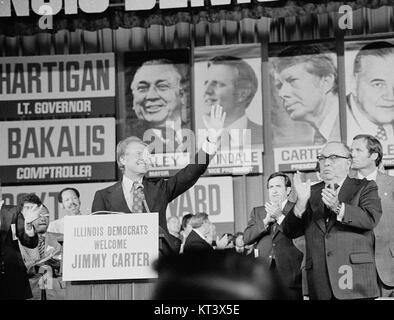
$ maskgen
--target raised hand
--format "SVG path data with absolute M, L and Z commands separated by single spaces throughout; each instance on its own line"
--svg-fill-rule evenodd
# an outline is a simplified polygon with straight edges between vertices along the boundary
M 224 127 L 224 123 L 226 116 L 226 112 L 223 112 L 223 107 L 219 105 L 212 105 L 211 109 L 210 116 L 208 119 L 204 117 L 203 120 L 205 125 L 208 130 L 208 138 L 210 142 L 216 143 L 217 139 L 218 139 L 222 132 Z
M 311 182 L 309 178 L 305 183 L 302 182 L 301 173 L 297 171 L 294 176 L 293 183 L 294 181 L 294 188 L 297 194 L 297 202 L 299 202 L 305 205 L 309 199 L 311 195 Z
M 38 206 L 35 204 L 29 208 L 21 210 L 24 217 L 26 225 L 27 224 L 31 224 L 31 223 L 39 218 L 40 218 L 40 214 L 42 207 L 42 205 Z

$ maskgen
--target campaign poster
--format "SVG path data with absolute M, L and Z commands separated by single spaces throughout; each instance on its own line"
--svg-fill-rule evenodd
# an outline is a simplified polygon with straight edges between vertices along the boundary
M 389 39 L 380 39 L 357 41 L 345 41 L 345 48 L 346 92 L 346 102 L 347 140 L 348 145 L 350 146 L 354 137 L 359 134 L 368 134 L 377 138 L 382 144 L 384 153 L 383 164 L 389 167 L 394 167 L 394 54 L 394 38 Z
M 190 73 L 189 50 L 185 49 L 142 52 L 128 52 L 123 54 L 119 68 L 123 71 L 119 89 L 119 111 L 120 121 L 118 133 L 121 140 L 129 136 L 137 136 L 150 145 L 152 154 L 171 154 L 179 151 L 183 152 L 182 145 L 186 135 L 188 135 L 191 128 L 190 81 Z
M 167 208 L 167 218 L 171 216 L 177 216 L 181 222 L 183 216 L 190 213 L 205 212 L 209 215 L 209 220 L 215 224 L 218 235 L 222 235 L 224 233 L 234 233 L 234 214 L 233 191 L 233 182 L 231 177 L 201 177 L 194 186 L 179 196 L 170 203 Z
M 113 185 L 116 181 L 110 181 L 112 182 L 96 183 L 84 183 L 62 184 L 50 184 L 15 186 L 2 186 L 2 198 L 6 205 L 18 205 L 22 199 L 26 194 L 33 193 L 37 195 L 48 209 L 50 216 L 50 221 L 56 220 L 65 216 L 65 211 L 61 203 L 58 202 L 58 195 L 61 190 L 67 187 L 71 187 L 77 189 L 80 194 L 81 207 L 80 210 L 81 214 L 90 214 L 95 193 L 97 191 Z
M 42 120 L 14 121 L 0 122 L 0 149 L 4 151 L 0 153 L 0 175 L 2 179 L 2 184 L 15 184 L 55 182 L 90 181 L 111 181 L 116 179 L 115 142 L 115 118 L 85 118 L 83 119 Z
M 194 65 L 194 77 L 193 81 L 194 97 L 194 112 L 195 134 L 200 147 L 207 137 L 207 132 L 205 122 L 209 117 L 212 106 L 220 104 L 226 113 L 226 117 L 219 150 L 211 162 L 207 172 L 212 175 L 219 174 L 240 174 L 259 173 L 263 171 L 262 165 L 263 139 L 263 120 L 261 70 L 261 44 L 247 44 L 243 45 L 231 45 L 199 47 L 195 48 L 193 57 Z
M 276 171 L 314 170 L 317 162 L 316 158 L 321 148 L 329 141 L 340 141 L 339 105 L 338 92 L 337 59 L 335 43 L 331 42 L 323 42 L 319 43 L 298 43 L 283 45 L 272 45 L 269 49 L 269 62 L 271 101 L 270 105 L 272 121 L 271 125 L 273 140 L 275 167 Z
M 102 53 L 100 54 L 35 56 L 23 57 L 0 57 L 0 121 L 9 120 L 48 119 L 78 117 L 115 116 L 115 62 L 113 53 Z

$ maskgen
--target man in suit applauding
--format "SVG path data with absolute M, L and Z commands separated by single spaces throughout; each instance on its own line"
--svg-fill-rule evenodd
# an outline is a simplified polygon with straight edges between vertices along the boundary
M 381 199 L 383 214 L 379 223 L 374 230 L 376 238 L 375 247 L 375 257 L 381 297 L 394 297 L 394 236 L 393 232 L 394 228 L 394 177 L 381 173 L 378 169 L 383 157 L 383 151 L 382 146 L 378 139 L 370 135 L 361 134 L 354 137 L 351 147 L 353 160 L 352 167 L 355 171 L 355 177 L 375 181 L 378 187 L 378 192 Z
M 288 299 L 297 300 L 302 300 L 302 282 L 301 265 L 304 254 L 295 247 L 292 240 L 284 235 L 281 224 L 286 214 L 294 207 L 294 203 L 287 200 L 288 196 L 291 191 L 291 183 L 290 179 L 286 174 L 279 172 L 275 172 L 269 176 L 267 185 L 270 201 L 263 206 L 254 208 L 252 212 L 246 230 L 245 228 L 244 237 L 245 244 L 252 244 L 257 242 L 257 248 L 259 252 L 259 256 L 267 261 L 271 269 L 278 277 L 283 285 L 284 293 L 287 294 Z
M 297 194 L 297 201 L 294 207 L 286 216 L 282 223 L 284 232 L 288 237 L 295 238 L 304 234 L 306 243 L 306 269 L 309 295 L 311 299 L 327 300 L 334 299 L 365 299 L 376 298 L 379 294 L 374 256 L 374 235 L 373 230 L 378 223 L 382 214 L 381 204 L 376 183 L 372 181 L 348 178 L 349 169 L 352 161 L 349 148 L 341 142 L 328 142 L 318 157 L 322 182 L 316 184 L 311 187 L 310 180 L 305 183 L 302 182 L 300 173 L 296 173 L 294 177 L 294 187 Z
M 166 180 L 165 178 L 148 179 L 144 176 L 147 172 L 149 168 L 149 154 L 148 147 L 143 141 L 136 137 L 129 137 L 119 142 L 117 146 L 117 158 L 118 164 L 123 173 L 122 180 L 111 186 L 102 190 L 96 192 L 92 206 L 92 212 L 101 211 L 128 212 L 142 212 L 147 211 L 159 213 L 159 227 L 161 235 L 160 248 L 160 254 L 176 253 L 176 247 L 169 235 L 166 220 L 166 210 L 168 203 L 187 190 L 194 185 L 207 168 L 210 160 L 216 152 L 216 147 L 217 141 L 222 131 L 226 114 L 221 106 L 212 106 L 210 117 L 206 124 L 209 125 L 208 136 L 201 149 L 196 155 L 194 161 L 181 170 L 175 175 Z

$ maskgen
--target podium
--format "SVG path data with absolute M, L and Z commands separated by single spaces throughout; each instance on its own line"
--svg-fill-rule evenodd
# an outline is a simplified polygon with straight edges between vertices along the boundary
M 72 281 L 66 282 L 66 300 L 147 300 L 151 299 L 154 287 L 157 280 L 153 279 L 145 279 L 143 280 L 122 280 L 112 281 L 108 280 L 96 281 Z
M 146 300 L 151 299 L 157 279 L 157 275 L 151 266 L 158 257 L 159 238 L 158 213 L 143 213 L 141 214 L 111 214 L 76 216 L 65 216 L 64 233 L 63 279 L 66 283 L 66 300 Z

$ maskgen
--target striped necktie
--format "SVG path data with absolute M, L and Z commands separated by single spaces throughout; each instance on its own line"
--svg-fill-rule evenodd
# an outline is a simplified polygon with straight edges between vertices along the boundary
M 41 259 L 44 258 L 45 252 L 45 236 L 41 235 L 37 236 L 39 237 L 38 247 L 39 253 Z

